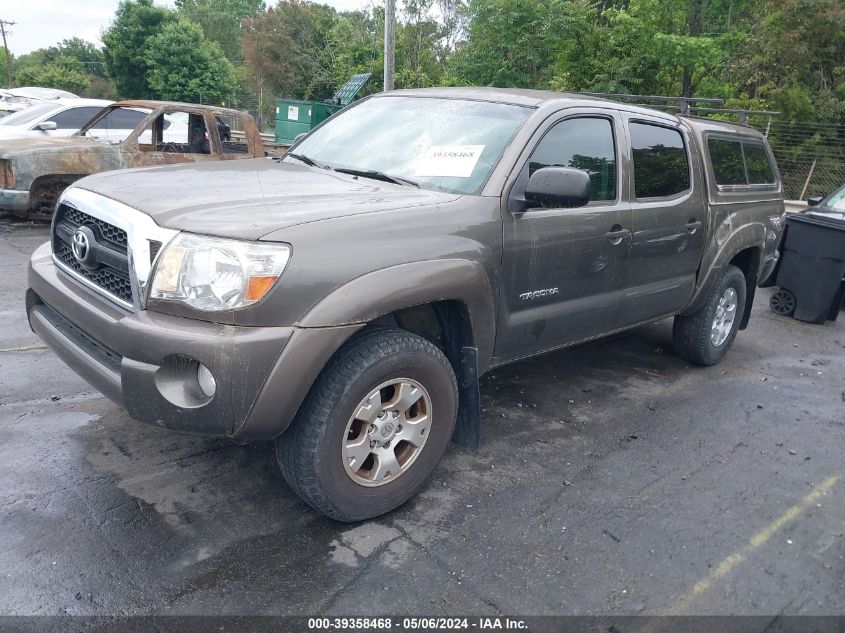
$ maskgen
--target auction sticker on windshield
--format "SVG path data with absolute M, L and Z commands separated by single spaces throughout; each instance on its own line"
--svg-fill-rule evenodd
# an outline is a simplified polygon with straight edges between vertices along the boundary
M 420 177 L 452 177 L 467 178 L 471 177 L 473 171 L 486 145 L 440 145 L 430 147 L 421 158 L 415 174 Z

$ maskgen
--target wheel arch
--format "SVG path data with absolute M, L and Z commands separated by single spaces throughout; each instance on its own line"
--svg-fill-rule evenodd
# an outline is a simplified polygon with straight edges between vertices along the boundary
M 441 349 L 449 360 L 458 378 L 461 401 L 456 437 L 465 445 L 477 446 L 480 409 L 478 377 L 489 364 L 492 357 L 495 332 L 495 314 L 492 288 L 486 273 L 481 265 L 464 260 L 435 260 L 401 265 L 377 271 L 358 278 L 338 288 L 315 305 L 297 324 L 297 331 L 278 360 L 245 422 L 236 432 L 237 439 L 268 439 L 279 435 L 286 430 L 325 366 L 352 336 L 364 328 L 382 325 L 399 327 L 430 340 Z
M 728 265 L 735 265 L 742 271 L 746 279 L 746 299 L 740 329 L 745 329 L 748 323 L 758 281 L 758 277 L 763 263 L 763 246 L 765 242 L 765 227 L 758 223 L 751 223 L 736 230 L 717 252 L 711 264 L 701 267 L 706 271 L 700 275 L 692 300 L 680 314 L 689 315 L 698 311 L 705 303 L 710 291 Z
M 460 335 L 462 340 L 478 350 L 478 360 L 482 371 L 489 366 L 495 340 L 495 308 L 494 295 L 488 275 L 481 264 L 467 260 L 445 259 L 403 264 L 375 271 L 357 278 L 339 287 L 319 302 L 301 318 L 297 325 L 307 328 L 376 323 L 392 318 L 402 319 L 424 329 L 418 334 L 424 335 L 425 328 L 418 318 L 421 312 L 433 310 L 440 320 L 447 319 L 449 332 Z

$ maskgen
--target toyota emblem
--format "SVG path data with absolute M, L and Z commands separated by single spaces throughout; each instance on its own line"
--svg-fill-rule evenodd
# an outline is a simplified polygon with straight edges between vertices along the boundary
M 80 263 L 84 263 L 88 254 L 90 246 L 88 237 L 83 229 L 79 227 L 73 235 L 72 240 L 72 251 L 74 256 Z

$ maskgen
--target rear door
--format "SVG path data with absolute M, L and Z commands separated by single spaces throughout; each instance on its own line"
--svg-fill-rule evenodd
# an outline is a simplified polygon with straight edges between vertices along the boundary
M 508 193 L 504 220 L 503 289 L 501 294 L 496 359 L 504 361 L 527 356 L 610 331 L 618 318 L 621 283 L 628 253 L 629 241 L 624 233 L 628 222 L 627 205 L 620 194 L 624 185 L 618 167 L 621 154 L 619 139 L 621 121 L 614 110 L 571 110 L 548 122 L 538 130 L 516 171 Z M 532 208 L 523 198 L 527 181 L 534 171 L 547 166 L 573 167 L 589 172 L 592 182 L 591 199 L 588 205 L 578 208 Z
M 704 185 L 700 162 L 686 130 L 663 119 L 651 119 L 640 114 L 624 114 L 630 149 L 628 158 L 632 174 L 630 185 L 632 236 L 628 264 L 625 272 L 618 326 L 623 327 L 674 313 L 686 305 L 693 293 L 705 242 L 706 217 L 707 209 L 704 198 Z

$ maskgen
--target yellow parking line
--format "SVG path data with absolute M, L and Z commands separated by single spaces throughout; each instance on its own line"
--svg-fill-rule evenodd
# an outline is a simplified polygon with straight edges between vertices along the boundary
M 813 491 L 802 498 L 800 502 L 792 506 L 765 528 L 754 534 L 746 545 L 736 552 L 729 555 L 718 565 L 711 572 L 707 577 L 696 583 L 688 593 L 681 597 L 669 611 L 669 615 L 675 615 L 687 612 L 690 605 L 694 600 L 709 589 L 715 581 L 726 575 L 736 566 L 747 559 L 750 554 L 770 540 L 772 536 L 789 523 L 797 518 L 840 480 L 839 474 L 829 477 L 815 487 Z

